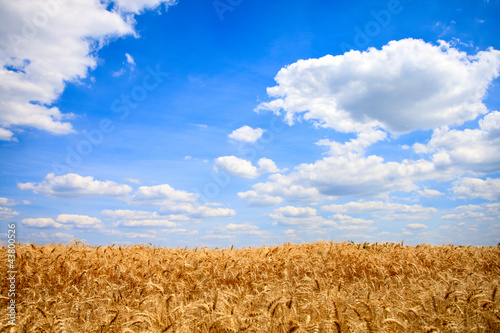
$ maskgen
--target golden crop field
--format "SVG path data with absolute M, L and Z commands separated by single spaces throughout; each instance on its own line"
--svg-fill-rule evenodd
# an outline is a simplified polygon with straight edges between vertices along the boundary
M 500 332 L 500 247 L 465 247 L 420 245 L 415 247 L 398 244 L 358 244 L 323 242 L 299 245 L 287 244 L 275 247 L 232 249 L 169 249 L 140 245 L 125 247 L 92 247 L 76 242 L 71 245 L 17 246 L 17 321 L 15 327 L 6 322 L 6 272 L 2 269 L 2 332 Z M 1 256 L 6 260 L 6 247 Z

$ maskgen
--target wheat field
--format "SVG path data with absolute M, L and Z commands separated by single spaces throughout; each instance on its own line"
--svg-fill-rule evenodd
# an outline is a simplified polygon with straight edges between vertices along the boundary
M 2 269 L 2 332 L 500 332 L 500 247 L 465 247 L 420 245 L 415 247 L 392 243 L 378 244 L 360 244 L 323 242 L 299 245 L 288 244 L 272 247 L 234 249 L 179 249 L 157 248 L 149 245 L 92 247 L 75 240 L 69 245 L 51 245 L 45 246 L 25 245 L 17 247 L 17 326 L 6 323 L 6 272 Z M 7 250 L 3 247 L 2 258 L 7 260 Z

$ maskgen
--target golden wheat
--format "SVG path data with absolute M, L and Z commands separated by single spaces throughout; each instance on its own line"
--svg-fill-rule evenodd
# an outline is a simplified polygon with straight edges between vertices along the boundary
M 142 245 L 119 247 L 90 247 L 76 241 L 70 245 L 17 246 L 17 332 L 500 332 L 500 297 L 497 292 L 500 279 L 500 247 L 469 247 L 421 245 L 414 247 L 397 244 L 358 244 L 323 242 L 311 244 L 235 249 L 165 249 Z M 12 332 L 12 326 L 7 324 L 7 296 L 1 295 L 1 332 Z M 2 295 L 7 289 L 6 272 L 1 270 Z M 3 247 L 2 258 L 7 263 L 7 250 Z

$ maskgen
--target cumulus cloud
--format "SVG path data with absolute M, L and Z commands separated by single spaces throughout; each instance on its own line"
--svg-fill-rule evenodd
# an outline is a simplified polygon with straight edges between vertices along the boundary
M 146 211 L 136 210 L 112 210 L 106 209 L 101 211 L 101 214 L 105 216 L 105 218 L 109 219 L 120 220 L 130 220 L 159 219 L 166 219 L 178 221 L 185 221 L 189 219 L 182 215 L 161 215 L 157 212 Z
M 492 221 L 500 219 L 500 202 L 496 202 L 494 203 L 485 203 L 478 205 L 464 205 L 456 207 L 454 210 L 456 213 L 447 214 L 442 216 L 442 219 L 449 220 L 465 220 L 488 221 Z
M 49 173 L 41 183 L 18 183 L 18 188 L 22 190 L 31 190 L 37 194 L 42 194 L 55 197 L 73 198 L 97 196 L 102 197 L 122 197 L 127 195 L 132 190 L 131 186 L 118 184 L 111 181 L 99 181 L 90 176 L 84 177 L 77 174 L 70 173 L 65 175 L 57 176 L 53 173 Z
M 417 230 L 427 229 L 428 228 L 425 224 L 417 223 L 413 223 L 411 224 L 407 224 L 406 226 L 408 229 Z
M 94 217 L 90 217 L 85 215 L 65 214 L 61 214 L 56 218 L 56 222 L 65 225 L 78 228 L 103 228 L 103 225 L 100 219 Z
M 251 191 L 237 193 L 238 197 L 241 199 L 245 200 L 252 206 L 271 206 L 280 204 L 283 200 L 283 198 L 276 196 L 265 194 L 255 192 L 257 191 L 249 190 Z
M 147 186 L 140 186 L 133 196 L 132 200 L 135 204 L 154 205 L 168 205 L 172 203 L 189 202 L 194 202 L 197 198 L 196 194 L 180 190 L 176 190 L 168 184 L 161 184 L 163 185 Z
M 11 1 L 0 0 L 0 22 L 0 84 L 0 140 L 15 141 L 14 133 L 18 127 L 31 127 L 59 135 L 75 132 L 69 120 L 74 116 L 70 113 L 65 113 L 57 107 L 53 105 L 64 90 L 67 83 L 81 80 L 87 76 L 89 71 L 97 67 L 96 51 L 113 39 L 135 34 L 133 13 L 138 13 L 145 9 L 152 9 L 163 3 L 170 5 L 175 1 L 144 0 L 140 1 L 119 0 L 115 2 L 120 10 L 106 10 L 107 2 L 81 0 L 65 1 L 53 0 L 34 3 L 28 0 Z
M 333 221 L 327 220 L 322 217 L 317 215 L 317 210 L 313 208 L 309 207 L 304 207 L 286 206 L 275 209 L 269 216 L 278 224 L 286 226 L 295 225 L 310 228 L 316 228 L 320 226 L 333 226 L 331 227 L 338 225 Z
M 181 215 L 161 215 L 156 212 L 133 210 L 111 210 L 105 209 L 100 213 L 107 219 L 116 221 L 115 226 L 138 227 L 147 227 L 145 226 L 156 227 L 160 226 L 167 227 L 174 227 L 178 224 L 172 221 L 182 222 L 190 220 L 187 216 Z
M 487 217 L 484 213 L 480 212 L 469 211 L 456 214 L 449 214 L 442 216 L 442 219 L 449 220 L 470 220 L 468 219 L 475 220 L 493 220 L 493 218 L 491 217 Z
M 271 234 L 267 231 L 259 230 L 258 226 L 252 223 L 247 222 L 245 223 L 230 223 L 224 226 L 216 227 L 208 234 L 212 236 L 214 235 L 221 236 L 231 236 L 231 238 L 237 235 L 256 236 L 264 237 Z
M 500 179 L 487 178 L 486 180 L 476 178 L 472 178 L 464 177 L 454 182 L 452 189 L 455 195 L 462 199 L 473 198 L 482 198 L 488 200 L 500 200 Z
M 0 207 L 0 220 L 3 220 L 12 218 L 19 215 L 19 213 L 8 207 Z
M 164 229 L 160 231 L 165 234 L 173 234 L 187 236 L 191 236 L 198 235 L 200 231 L 196 230 L 178 229 Z
M 170 212 L 184 214 L 192 218 L 205 218 L 228 217 L 232 217 L 236 215 L 236 211 L 232 209 L 228 208 L 214 208 L 204 205 L 198 205 L 194 203 L 187 203 L 185 204 L 178 204 L 170 206 L 162 207 L 160 211 Z
M 500 52 L 493 49 L 479 52 L 475 55 L 468 55 L 441 41 L 439 45 L 432 45 L 421 40 L 405 39 L 397 41 L 391 41 L 380 50 L 371 47 L 365 52 L 351 51 L 339 56 L 328 55 L 318 59 L 300 60 L 280 70 L 275 79 L 277 86 L 268 89 L 268 95 L 274 100 L 258 105 L 257 110 L 270 110 L 277 114 L 284 112 L 288 124 L 293 124 L 298 117 L 313 121 L 319 126 L 331 128 L 341 132 L 364 132 L 379 127 L 396 134 L 406 133 L 419 129 L 433 129 L 444 125 L 461 124 L 487 112 L 482 100 L 490 83 L 499 75 L 500 61 Z
M 170 6 L 177 4 L 177 0 L 115 0 L 113 1 L 121 11 L 130 12 L 137 14 L 143 11 L 157 8 L 159 5 L 164 4 L 166 9 Z
M 133 239 L 138 238 L 151 239 L 155 239 L 156 235 L 152 232 L 146 233 L 126 232 L 119 230 L 109 230 L 109 234 L 112 235 L 127 238 Z
M 90 217 L 85 215 L 65 214 L 59 214 L 55 220 L 51 218 L 27 218 L 22 220 L 21 222 L 24 226 L 36 228 L 67 228 L 65 229 L 74 228 L 84 229 L 99 228 L 103 228 L 103 224 L 98 218 Z
M 23 202 L 18 202 L 12 199 L 7 198 L 3 197 L 0 197 L 0 220 L 10 219 L 16 216 L 20 215 L 20 213 L 16 211 L 15 211 L 11 208 L 9 208 L 9 206 L 13 206 L 20 205 L 20 204 L 27 205 L 31 204 L 29 201 L 25 200 L 21 201 Z
M 416 182 L 426 180 L 450 180 L 467 173 L 483 174 L 500 171 L 500 112 L 494 111 L 479 119 L 479 129 L 451 130 L 446 126 L 435 130 L 427 144 L 416 143 L 412 148 L 418 153 L 429 154 L 430 159 L 406 160 L 399 162 L 385 162 L 383 158 L 375 155 L 365 156 L 366 147 L 386 138 L 385 132 L 378 130 L 371 130 L 357 134 L 356 138 L 344 143 L 321 139 L 317 144 L 328 148 L 328 156 L 313 163 L 299 165 L 289 174 L 276 173 L 270 176 L 266 182 L 254 184 L 251 190 L 239 193 L 238 196 L 252 204 L 279 204 L 285 200 L 319 202 L 339 196 L 352 196 L 367 197 L 387 194 L 396 191 L 410 192 L 415 190 L 421 197 L 432 197 L 443 194 L 439 191 L 428 189 L 420 190 Z M 475 186 L 489 186 L 488 193 L 478 190 L 477 194 L 467 194 L 469 198 L 480 197 L 495 201 L 495 192 L 496 180 L 490 180 L 483 184 L 480 179 Z M 471 180 L 463 184 L 455 183 L 454 189 L 459 196 L 464 197 L 472 184 Z
M 286 206 L 274 210 L 269 216 L 274 220 L 276 224 L 284 226 L 296 226 L 303 231 L 309 231 L 314 230 L 315 233 L 324 233 L 326 228 L 332 228 L 336 230 L 358 230 L 371 231 L 378 228 L 371 226 L 374 222 L 370 220 L 363 219 L 341 214 L 335 214 L 327 218 L 325 218 L 317 214 L 317 210 L 310 207 L 302 207 Z
M 253 166 L 251 162 L 244 159 L 239 158 L 235 156 L 224 156 L 216 159 L 214 166 L 214 171 L 222 170 L 233 176 L 237 177 L 250 178 L 255 178 L 263 174 L 268 173 L 275 173 L 283 171 L 283 170 L 278 169 L 274 161 L 264 158 L 259 159 L 257 163 L 259 167 Z
M 29 201 L 25 200 L 21 201 L 23 202 L 18 202 L 12 199 L 1 197 L 0 198 L 0 206 L 4 206 L 4 207 L 8 206 L 12 206 L 21 205 L 19 204 L 27 205 L 31 204 Z
M 410 205 L 380 201 L 360 201 L 356 202 L 350 202 L 343 204 L 333 204 L 320 207 L 324 210 L 337 213 L 362 214 L 367 213 L 382 220 L 409 219 L 429 219 L 438 210 L 432 207 L 424 207 L 420 205 Z
M 418 186 L 414 184 L 414 181 L 433 175 L 434 169 L 432 162 L 423 160 L 413 161 L 405 160 L 401 163 L 395 162 L 384 162 L 383 158 L 373 155 L 366 157 L 355 154 L 327 157 L 310 164 L 299 164 L 289 175 L 275 174 L 271 175 L 266 182 L 253 185 L 252 190 L 238 194 L 243 199 L 255 199 L 267 195 L 281 200 L 319 202 L 339 196 L 370 196 L 388 193 L 395 191 L 410 191 L 417 190 Z
M 228 136 L 230 139 L 251 143 L 255 142 L 262 136 L 265 131 L 263 129 L 259 128 L 255 128 L 255 129 L 245 125 L 245 126 L 242 127 L 235 130 L 230 134 Z
M 140 205 L 160 206 L 160 213 L 174 213 L 183 214 L 192 218 L 228 217 L 233 217 L 236 213 L 233 209 L 219 207 L 219 208 L 209 207 L 214 204 L 207 205 L 202 205 L 198 203 L 198 195 L 187 191 L 177 190 L 166 184 L 150 186 L 141 186 L 134 195 L 132 195 L 131 204 Z
M 241 230 L 245 231 L 250 230 L 255 230 L 259 228 L 257 226 L 250 223 L 235 224 L 231 223 L 227 225 L 226 224 L 225 229 L 230 230 Z
M 430 154 L 434 165 L 438 169 L 452 169 L 455 173 L 472 172 L 488 173 L 500 171 L 500 112 L 494 111 L 484 116 L 479 122 L 479 129 L 466 129 L 462 130 L 450 129 L 445 126 L 434 130 L 430 141 L 426 144 L 417 143 L 412 146 L 417 153 L 423 153 Z
M 39 228 L 60 228 L 64 227 L 64 225 L 60 223 L 55 222 L 52 218 L 25 218 L 27 219 L 22 219 L 21 222 L 24 226 L 28 227 Z
M 362 133 L 358 134 L 357 138 L 351 140 L 345 143 L 341 143 L 325 139 L 319 141 L 315 144 L 322 146 L 325 146 L 329 148 L 329 155 L 334 156 L 339 156 L 353 154 L 364 154 L 365 149 L 375 143 L 382 140 L 386 139 L 387 135 L 386 133 L 380 130 L 373 131 L 369 131 Z
M 431 189 L 424 188 L 426 189 L 417 191 L 417 193 L 421 196 L 428 198 L 433 198 L 431 197 L 439 196 L 443 195 L 443 193 L 439 191 Z

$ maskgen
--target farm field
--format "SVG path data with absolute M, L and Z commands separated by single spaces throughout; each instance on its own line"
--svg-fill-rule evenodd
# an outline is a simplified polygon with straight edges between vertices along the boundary
M 322 242 L 311 244 L 235 249 L 166 249 L 144 245 L 113 247 L 91 247 L 77 242 L 70 245 L 51 245 L 45 246 L 25 245 L 17 247 L 17 319 L 15 328 L 7 323 L 6 271 L 1 269 L 2 293 L 2 332 L 500 332 L 500 247 L 468 247 L 420 245 L 415 247 L 398 244 L 361 244 Z M 4 246 L 1 258 L 7 263 L 7 252 Z

